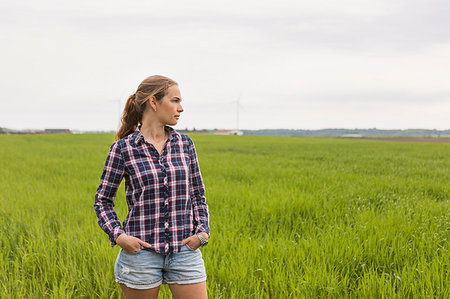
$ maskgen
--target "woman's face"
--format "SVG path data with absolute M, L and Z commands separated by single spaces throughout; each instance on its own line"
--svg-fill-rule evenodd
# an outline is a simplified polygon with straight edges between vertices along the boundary
M 156 113 L 161 122 L 170 125 L 176 125 L 181 114 L 184 110 L 181 105 L 181 96 L 180 91 L 177 85 L 171 85 L 167 90 L 167 92 L 159 104 L 157 101 L 157 109 Z

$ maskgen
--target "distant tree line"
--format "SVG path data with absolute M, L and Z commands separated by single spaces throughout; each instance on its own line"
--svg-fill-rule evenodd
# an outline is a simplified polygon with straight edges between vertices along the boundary
M 399 130 L 395 129 L 389 130 L 383 130 L 374 128 L 368 129 L 336 129 L 331 128 L 327 129 L 312 130 L 290 129 L 273 129 L 251 130 L 242 130 L 245 135 L 271 135 L 294 136 L 313 136 L 334 137 L 338 137 L 351 134 L 358 134 L 362 136 L 373 136 L 380 137 L 384 136 L 397 137 L 403 136 L 414 137 L 450 137 L 450 130 L 421 129 L 413 129 Z

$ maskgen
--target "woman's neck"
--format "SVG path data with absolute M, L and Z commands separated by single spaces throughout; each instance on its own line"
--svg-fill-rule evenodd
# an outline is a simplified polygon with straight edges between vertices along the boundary
M 157 143 L 165 141 L 168 137 L 168 133 L 166 129 L 165 130 L 165 125 L 159 124 L 161 125 L 155 125 L 157 124 L 151 125 L 146 125 L 146 123 L 143 123 L 140 129 L 141 134 L 145 137 L 146 140 L 150 140 L 155 142 Z

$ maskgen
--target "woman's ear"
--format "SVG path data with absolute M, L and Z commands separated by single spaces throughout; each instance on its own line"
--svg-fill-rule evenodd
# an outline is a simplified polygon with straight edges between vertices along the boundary
M 154 96 L 150 96 L 148 100 L 148 102 L 150 106 L 151 110 L 152 108 L 154 112 L 155 111 L 157 110 L 156 99 Z

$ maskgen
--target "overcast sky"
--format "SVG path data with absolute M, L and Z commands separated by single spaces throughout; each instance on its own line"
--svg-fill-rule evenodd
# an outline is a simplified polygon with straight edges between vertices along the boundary
M 1 45 L 0 50 L 0 127 L 19 129 L 69 128 L 73 130 L 117 130 L 121 111 L 127 98 L 145 77 L 155 74 L 165 75 L 178 82 L 185 110 L 175 128 L 235 129 L 237 125 L 236 100 L 240 100 L 239 129 L 289 128 L 294 129 L 351 128 L 403 129 L 411 128 L 450 129 L 450 1 L 384 1 L 380 0 L 328 1 L 120 1 L 110 0 L 24 1 L 0 0 Z

